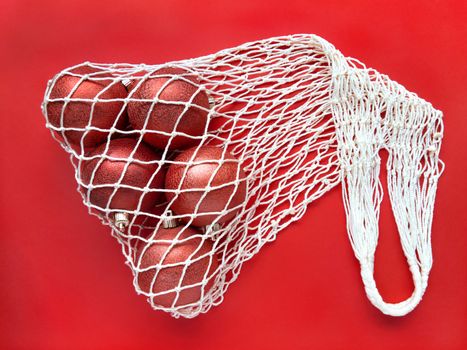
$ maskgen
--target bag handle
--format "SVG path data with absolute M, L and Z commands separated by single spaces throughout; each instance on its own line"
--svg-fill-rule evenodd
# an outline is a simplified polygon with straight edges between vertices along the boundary
M 355 255 L 361 264 L 361 275 L 367 296 L 371 303 L 385 314 L 393 316 L 403 316 L 413 310 L 422 298 L 427 286 L 428 278 L 432 263 L 431 240 L 431 228 L 437 181 L 445 166 L 438 158 L 443 129 L 442 120 L 442 113 L 434 109 L 431 105 L 414 94 L 407 92 L 403 87 L 372 70 L 341 65 L 339 73 L 336 68 L 333 78 L 332 101 L 333 118 L 335 122 L 342 182 L 344 207 L 346 212 L 348 233 Z M 414 291 L 408 299 L 399 303 L 386 303 L 379 292 L 374 279 L 374 259 L 378 238 L 378 221 L 383 192 L 379 177 L 381 160 L 378 153 L 383 148 L 388 150 L 389 155 L 387 163 L 388 175 L 388 191 L 401 242 L 414 281 Z

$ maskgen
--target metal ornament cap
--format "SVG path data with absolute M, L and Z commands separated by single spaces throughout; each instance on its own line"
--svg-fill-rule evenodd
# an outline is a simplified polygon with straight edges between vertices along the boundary
M 169 209 L 169 212 L 168 210 L 166 216 L 163 220 L 162 218 L 162 226 L 164 229 L 168 229 L 177 227 L 178 225 L 178 220 L 174 218 L 172 213 Z
M 129 217 L 128 213 L 124 212 L 116 212 L 114 216 L 114 221 L 115 225 L 120 231 L 124 231 L 124 230 L 129 224 Z

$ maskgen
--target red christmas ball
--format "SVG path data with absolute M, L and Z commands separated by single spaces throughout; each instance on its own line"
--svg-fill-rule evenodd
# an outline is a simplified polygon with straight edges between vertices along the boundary
M 157 98 L 163 100 L 156 103 L 152 106 L 152 102 L 138 101 L 131 101 L 128 105 L 129 122 L 135 130 L 147 130 L 153 132 L 147 132 L 143 135 L 144 141 L 160 149 L 179 149 L 197 144 L 199 140 L 185 136 L 179 135 L 172 138 L 159 132 L 173 133 L 174 131 L 181 132 L 191 136 L 200 136 L 204 134 L 208 119 L 208 112 L 198 107 L 209 108 L 209 102 L 207 94 L 200 89 L 198 80 L 195 76 L 180 68 L 163 68 L 153 73 L 153 75 L 163 75 L 159 77 L 147 78 L 138 86 L 136 81 L 129 85 L 131 91 L 130 98 L 135 99 L 153 99 Z M 185 111 L 185 105 L 191 100 L 190 106 Z M 184 104 L 175 104 L 170 102 L 180 102 Z
M 169 208 L 179 215 L 195 215 L 191 224 L 195 226 L 203 226 L 211 224 L 215 220 L 221 224 L 229 221 L 235 216 L 237 211 L 231 211 L 218 218 L 223 210 L 230 209 L 242 204 L 246 197 L 246 176 L 238 161 L 231 153 L 227 151 L 222 159 L 223 151 L 220 147 L 205 146 L 200 148 L 194 147 L 183 152 L 175 158 L 175 162 L 182 162 L 182 164 L 172 163 L 168 170 L 165 181 L 165 188 L 172 190 L 180 188 L 182 192 L 178 195 L 173 192 L 166 192 L 166 196 L 169 201 L 175 200 Z M 183 222 L 190 223 L 190 216 L 181 218 Z M 208 184 L 210 188 L 225 185 L 216 189 L 207 189 Z M 203 214 L 209 212 L 216 212 L 219 214 Z M 229 161 L 218 164 L 223 159 Z M 190 160 L 193 165 L 187 165 Z M 235 184 L 237 178 L 241 181 Z M 233 197 L 228 205 L 231 196 Z
M 203 296 L 212 288 L 215 278 L 214 274 L 219 265 L 216 254 L 199 258 L 213 251 L 213 245 L 211 241 L 200 236 L 198 232 L 189 227 L 177 227 L 173 228 L 160 228 L 152 239 L 159 240 L 166 240 L 170 242 L 158 242 L 150 243 L 149 247 L 142 243 L 138 245 L 136 255 L 136 263 L 141 256 L 140 269 L 152 267 L 151 269 L 138 273 L 137 279 L 140 289 L 146 293 L 165 293 L 154 297 L 153 302 L 158 305 L 169 308 L 183 306 L 200 301 Z M 178 287 L 182 287 L 176 300 L 177 293 L 174 289 Z M 200 284 L 205 278 L 210 278 L 204 286 Z M 180 264 L 175 266 L 163 266 L 168 264 Z M 159 263 L 162 267 L 156 267 Z
M 97 156 L 99 157 L 83 161 L 81 165 L 81 178 L 85 186 L 84 191 L 90 191 L 89 202 L 103 209 L 107 208 L 133 211 L 137 209 L 145 187 L 152 189 L 163 188 L 165 171 L 157 163 L 145 164 L 139 163 L 134 160 L 147 162 L 160 160 L 160 156 L 142 142 L 132 156 L 133 161 L 129 162 L 130 155 L 137 146 L 137 140 L 126 138 L 111 140 L 106 152 L 106 144 L 102 144 L 87 157 Z M 157 191 L 146 192 L 142 200 L 139 211 L 150 212 L 163 196 Z M 136 189 L 123 187 L 120 185 L 128 185 L 138 188 Z M 106 157 L 120 158 L 117 160 L 111 160 Z M 124 171 L 124 175 L 121 181 L 119 180 Z M 94 188 L 92 186 L 103 186 Z M 115 190 L 115 194 L 111 197 Z
M 126 98 L 128 94 L 123 84 L 114 80 L 107 73 L 95 73 L 99 70 L 89 67 L 81 67 L 72 71 L 79 76 L 67 74 L 57 79 L 51 88 L 50 93 L 50 99 L 54 99 L 70 97 L 71 101 L 65 105 L 65 101 L 57 101 L 49 102 L 46 107 L 48 120 L 53 127 L 79 128 L 84 130 L 68 130 L 63 133 L 59 131 L 56 134 L 63 140 L 63 134 L 68 142 L 73 145 L 80 145 L 82 137 L 85 148 L 93 147 L 104 141 L 108 135 L 109 131 L 99 131 L 95 130 L 87 131 L 85 129 L 88 125 L 104 129 L 110 129 L 116 121 L 115 127 L 120 130 L 124 129 L 127 123 L 127 115 L 125 110 L 120 114 L 124 104 L 123 101 L 104 102 L 78 101 L 72 99 L 92 99 L 97 98 L 105 100 Z M 82 80 L 81 76 L 89 73 L 90 77 Z M 91 116 L 92 106 L 94 103 L 94 109 Z M 63 122 L 61 119 L 63 109 Z

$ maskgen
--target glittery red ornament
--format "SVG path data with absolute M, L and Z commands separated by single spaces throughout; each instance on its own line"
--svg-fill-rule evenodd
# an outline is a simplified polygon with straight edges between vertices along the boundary
M 137 279 L 140 289 L 146 293 L 168 292 L 154 297 L 153 302 L 158 305 L 165 307 L 176 307 L 198 302 L 213 286 L 215 272 L 219 265 L 216 254 L 212 255 L 205 255 L 213 250 L 213 244 L 209 239 L 203 238 L 193 228 L 180 226 L 173 228 L 160 228 L 152 239 L 170 241 L 165 243 L 156 241 L 146 248 L 146 244 L 140 243 L 137 248 L 136 257 L 136 263 L 141 256 L 140 269 L 153 267 L 147 271 L 139 272 Z M 181 290 L 176 301 L 177 293 L 173 290 L 178 287 L 187 287 Z M 200 284 L 205 278 L 209 278 L 205 286 Z M 165 264 L 177 264 L 181 265 L 164 267 Z M 183 242 L 172 243 L 177 241 L 184 240 Z M 162 267 L 155 267 L 159 263 Z M 188 287 L 193 284 L 199 284 L 194 286 Z
M 108 204 L 110 209 L 119 209 L 133 211 L 138 209 L 138 204 L 143 193 L 143 188 L 147 186 L 151 189 L 163 188 L 165 170 L 159 168 L 158 163 L 146 164 L 138 163 L 134 161 L 130 162 L 127 168 L 125 168 L 128 163 L 128 158 L 136 147 L 137 141 L 133 139 L 125 138 L 111 140 L 107 152 L 105 152 L 105 157 L 121 158 L 118 160 L 111 160 L 107 158 L 103 158 L 106 144 L 101 145 L 91 153 L 88 157 L 97 156 L 101 156 L 90 160 L 85 160 L 81 165 L 81 178 L 84 184 L 88 186 L 104 185 L 106 186 L 90 189 L 89 202 L 105 210 Z M 160 156 L 147 146 L 141 143 L 132 157 L 133 159 L 146 162 L 160 160 Z M 160 192 L 149 192 L 145 194 L 141 204 L 140 210 L 148 212 L 152 210 L 154 206 L 162 197 Z M 120 186 L 121 184 L 137 187 L 138 189 L 125 188 Z M 148 185 L 152 175 L 157 172 L 152 181 Z M 109 204 L 110 197 L 113 193 L 116 187 L 117 188 L 114 194 Z M 125 170 L 125 174 L 120 182 L 120 177 Z M 94 171 L 94 175 L 91 182 L 91 180 Z M 86 194 L 86 187 L 84 191 Z
M 148 130 L 153 132 L 146 132 L 143 137 L 146 142 L 160 149 L 179 149 L 197 144 L 199 140 L 180 135 L 173 137 L 168 145 L 170 137 L 157 132 L 173 133 L 174 131 L 186 133 L 191 136 L 200 136 L 204 133 L 208 119 L 208 112 L 198 107 L 209 108 L 209 102 L 207 94 L 199 88 L 199 81 L 195 76 L 180 68 L 164 68 L 152 73 L 156 74 L 165 75 L 160 77 L 147 78 L 137 87 L 137 80 L 130 84 L 128 89 L 133 90 L 129 96 L 134 99 L 153 99 L 157 98 L 163 100 L 155 103 L 151 111 L 152 102 L 136 101 L 129 102 L 128 107 L 129 122 L 135 130 Z M 171 103 L 171 101 L 185 103 L 191 101 L 191 105 L 185 110 L 185 105 Z
M 48 120 L 54 127 L 77 128 L 86 128 L 91 120 L 90 126 L 97 127 L 103 129 L 110 129 L 119 117 L 115 126 L 118 129 L 124 129 L 127 122 L 127 115 L 125 111 L 119 116 L 124 104 L 123 101 L 103 102 L 98 102 L 94 103 L 94 110 L 91 116 L 93 102 L 77 101 L 72 100 L 66 104 L 62 101 L 49 102 L 46 107 Z M 57 79 L 51 88 L 50 95 L 51 99 L 61 98 L 92 99 L 96 98 L 107 100 L 127 97 L 127 91 L 123 84 L 110 78 L 104 79 L 109 76 L 103 73 L 97 74 L 98 70 L 90 67 L 81 67 L 72 71 L 73 73 L 81 75 L 90 74 L 90 78 L 82 79 L 81 77 L 67 74 Z M 93 130 L 87 132 L 84 130 L 67 130 L 64 133 L 66 139 L 73 145 L 80 145 L 82 137 L 85 148 L 93 147 L 104 141 L 108 137 L 108 132 L 104 132 Z M 63 139 L 63 135 L 60 131 L 56 134 Z M 62 109 L 63 111 L 63 124 L 61 119 Z M 75 91 L 70 96 L 71 90 Z
M 224 159 L 230 160 L 219 165 L 223 152 L 221 148 L 209 146 L 189 148 L 174 159 L 178 162 L 187 162 L 191 161 L 195 164 L 190 166 L 186 164 L 172 164 L 168 169 L 165 182 L 165 189 L 177 190 L 180 186 L 182 192 L 177 195 L 172 192 L 166 192 L 166 196 L 169 201 L 175 200 L 169 208 L 179 215 L 195 214 L 192 225 L 197 226 L 203 226 L 211 224 L 215 219 L 217 223 L 224 223 L 230 220 L 236 215 L 236 211 L 232 211 L 219 218 L 219 214 L 199 215 L 210 212 L 221 212 L 225 209 L 230 209 L 242 204 L 246 197 L 246 189 L 245 174 L 236 158 L 229 152 L 225 152 Z M 217 189 L 206 190 L 206 186 L 213 187 L 224 185 L 228 185 Z M 190 222 L 190 216 L 180 219 L 185 222 Z M 240 181 L 237 186 L 234 182 L 238 177 Z M 233 196 L 228 206 L 228 200 Z M 200 165 L 195 163 L 203 161 Z M 199 202 L 199 208 L 195 210 Z

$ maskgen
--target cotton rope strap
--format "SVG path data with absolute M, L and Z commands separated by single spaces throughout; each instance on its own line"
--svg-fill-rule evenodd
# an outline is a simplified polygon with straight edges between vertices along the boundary
M 386 315 L 402 316 L 412 311 L 421 300 L 427 286 L 428 278 L 432 264 L 431 229 L 437 182 L 445 165 L 438 158 L 443 133 L 442 114 L 425 101 L 388 78 L 354 60 L 345 60 L 330 47 L 326 51 L 331 63 L 333 74 L 332 84 L 333 114 L 338 141 L 344 205 L 347 217 L 347 229 L 354 252 L 361 265 L 361 275 L 369 300 Z M 388 192 L 399 233 L 401 244 L 413 278 L 414 292 L 407 300 L 397 303 L 386 303 L 378 292 L 373 274 L 375 252 L 378 239 L 378 226 L 380 206 L 383 196 L 383 191 L 379 176 L 381 161 L 378 152 L 383 149 L 388 151 L 387 170 Z
M 436 186 L 444 165 L 438 158 L 443 131 L 442 114 L 429 104 L 393 81 L 353 59 L 346 58 L 329 43 L 316 35 L 300 34 L 251 42 L 207 56 L 158 65 L 108 64 L 86 63 L 64 70 L 49 83 L 44 99 L 43 112 L 54 137 L 70 155 L 83 201 L 90 213 L 99 216 L 104 224 L 111 226 L 113 235 L 121 245 L 126 261 L 134 276 L 134 285 L 137 292 L 146 296 L 153 308 L 171 313 L 175 317 L 192 318 L 221 303 L 228 286 L 237 279 L 244 262 L 250 259 L 268 242 L 275 240 L 277 233 L 304 215 L 307 205 L 341 182 L 349 237 L 355 254 L 361 265 L 361 274 L 368 298 L 383 313 L 395 316 L 405 315 L 419 303 L 426 288 L 432 261 L 430 237 Z M 186 192 L 182 189 L 150 188 L 149 183 L 139 187 L 122 183 L 130 164 L 135 163 L 154 167 L 153 180 L 162 167 L 177 163 L 168 147 L 161 150 L 161 160 L 141 161 L 133 157 L 144 135 L 151 132 L 146 129 L 147 120 L 142 130 L 118 130 L 116 123 L 108 129 L 89 124 L 82 128 L 66 127 L 63 122 L 65 106 L 71 102 L 91 103 L 91 117 L 99 102 L 123 102 L 120 115 L 130 102 L 141 101 L 130 92 L 127 97 L 113 100 L 98 98 L 76 98 L 72 96 L 78 85 L 65 98 L 51 98 L 51 91 L 61 76 L 70 75 L 79 78 L 79 82 L 112 79 L 112 84 L 142 84 L 142 80 L 160 76 L 158 72 L 163 67 L 180 68 L 200 78 L 198 88 L 209 95 L 210 109 L 197 105 L 194 99 L 179 103 L 185 112 L 193 105 L 208 112 L 209 126 L 198 140 L 199 146 L 216 146 L 223 150 L 218 167 L 230 162 L 238 165 L 234 181 L 224 185 L 238 187 L 245 182 L 247 190 L 244 203 L 234 208 L 228 206 L 211 214 L 219 218 L 233 210 L 237 211 L 235 217 L 224 225 L 205 226 L 203 233 L 187 238 L 184 234 L 196 214 L 176 215 L 169 209 L 175 199 Z M 383 191 L 379 176 L 380 162 L 379 151 L 387 149 L 388 190 L 403 249 L 413 276 L 414 292 L 410 298 L 398 304 L 385 303 L 379 293 L 373 275 L 375 250 L 377 245 L 379 212 Z M 93 203 L 90 196 L 99 186 L 92 183 L 97 168 L 92 172 L 91 181 L 84 181 L 81 166 L 89 160 L 83 139 L 77 146 L 69 142 L 69 131 L 92 132 L 109 132 L 103 153 L 94 157 L 100 164 L 107 159 L 122 160 L 107 154 L 111 138 L 117 133 L 135 138 L 137 143 L 121 175 L 114 185 L 114 192 L 105 206 Z M 144 210 L 140 199 L 136 210 L 114 210 L 109 203 L 120 188 L 140 190 L 144 196 L 156 191 L 173 194 L 174 199 L 161 205 L 161 211 Z M 143 267 L 142 256 L 135 256 L 135 249 L 142 246 L 146 252 L 154 243 L 176 246 L 195 239 L 197 248 L 184 263 L 167 262 L 166 253 L 158 264 Z M 153 290 L 166 269 L 182 265 L 179 284 L 169 290 Z M 160 239 L 155 233 L 159 228 L 175 226 L 177 221 L 189 218 L 173 240 Z M 184 280 L 192 266 L 207 260 L 201 281 L 189 283 Z M 63 103 L 59 125 L 52 123 L 47 107 L 54 103 Z M 199 300 L 183 303 L 183 292 L 191 288 L 202 288 Z M 138 277 L 150 270 L 156 271 L 147 291 L 141 288 Z M 160 304 L 161 294 L 170 292 L 175 296 L 169 307 Z M 75 68 L 90 67 L 98 71 L 93 73 L 76 73 Z M 181 134 L 174 131 L 161 135 L 172 141 Z M 217 187 L 206 185 L 202 198 Z M 193 83 L 191 77 L 182 75 L 176 78 Z M 182 163 L 188 166 L 200 164 L 191 159 Z M 152 106 L 164 99 L 157 95 L 151 102 Z M 240 164 L 246 175 L 245 179 L 240 176 Z M 154 234 L 143 235 L 148 230 Z

